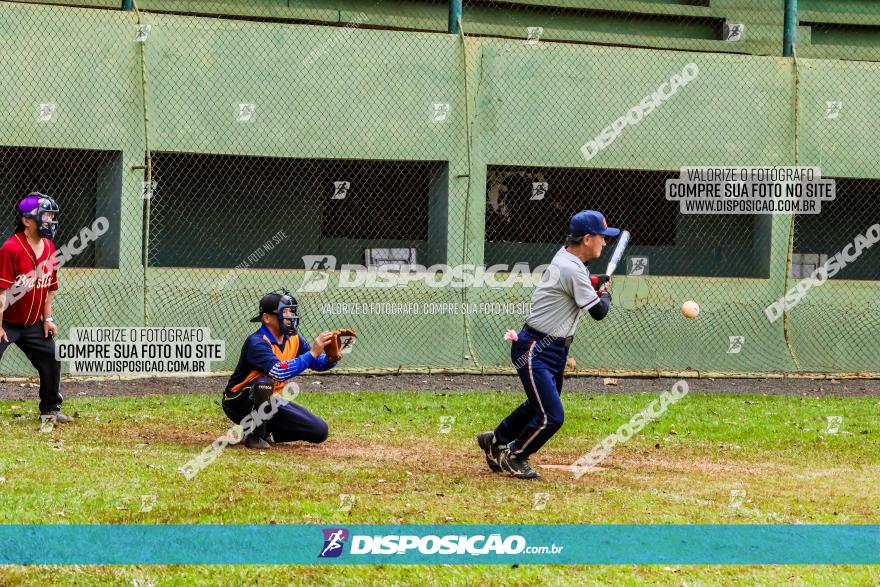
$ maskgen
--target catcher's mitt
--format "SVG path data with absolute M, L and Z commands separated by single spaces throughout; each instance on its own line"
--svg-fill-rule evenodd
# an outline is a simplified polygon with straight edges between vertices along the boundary
M 357 335 L 353 330 L 347 329 L 338 329 L 332 332 L 332 337 L 329 344 L 325 347 L 324 352 L 329 362 L 338 362 L 342 357 L 342 353 L 348 350 L 352 346 Z

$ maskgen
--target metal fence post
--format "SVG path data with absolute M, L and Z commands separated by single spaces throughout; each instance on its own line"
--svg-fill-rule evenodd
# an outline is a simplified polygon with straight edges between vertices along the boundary
M 797 0 L 785 0 L 784 35 L 783 55 L 787 57 L 792 57 L 796 41 L 797 19 Z
M 449 0 L 449 11 L 448 32 L 452 34 L 460 34 L 460 21 L 462 13 L 462 0 Z

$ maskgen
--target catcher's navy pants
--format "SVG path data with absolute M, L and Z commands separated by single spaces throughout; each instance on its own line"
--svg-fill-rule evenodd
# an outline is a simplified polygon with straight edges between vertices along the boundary
M 315 443 L 322 443 L 328 436 L 328 426 L 326 422 L 303 407 L 289 402 L 284 405 L 280 405 L 277 412 L 266 422 L 259 425 L 254 431 L 254 435 L 266 438 L 271 432 L 273 441 L 277 443 L 296 441 L 300 440 Z M 222 404 L 224 412 L 234 423 L 239 424 L 246 416 L 260 406 L 254 405 L 252 394 L 255 385 L 272 385 L 273 381 L 268 378 L 259 377 L 250 382 L 238 394 L 225 394 Z
M 564 412 L 560 397 L 563 384 L 563 376 L 571 339 L 549 337 L 526 326 L 518 335 L 518 340 L 512 343 L 511 358 L 527 394 L 527 400 L 514 410 L 495 430 L 495 442 L 508 445 L 512 454 L 524 459 L 539 450 L 563 425 Z

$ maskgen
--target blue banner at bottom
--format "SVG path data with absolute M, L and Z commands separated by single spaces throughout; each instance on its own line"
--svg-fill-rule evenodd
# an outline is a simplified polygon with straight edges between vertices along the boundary
M 0 525 L 0 564 L 450 564 L 880 564 L 880 525 L 323 525 Z

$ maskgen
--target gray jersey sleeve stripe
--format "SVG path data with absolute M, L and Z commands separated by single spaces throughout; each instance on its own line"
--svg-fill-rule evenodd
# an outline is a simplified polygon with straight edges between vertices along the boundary
M 586 304 L 578 307 L 582 310 L 588 310 L 594 306 L 600 301 L 600 298 L 597 294 L 596 297 Z

